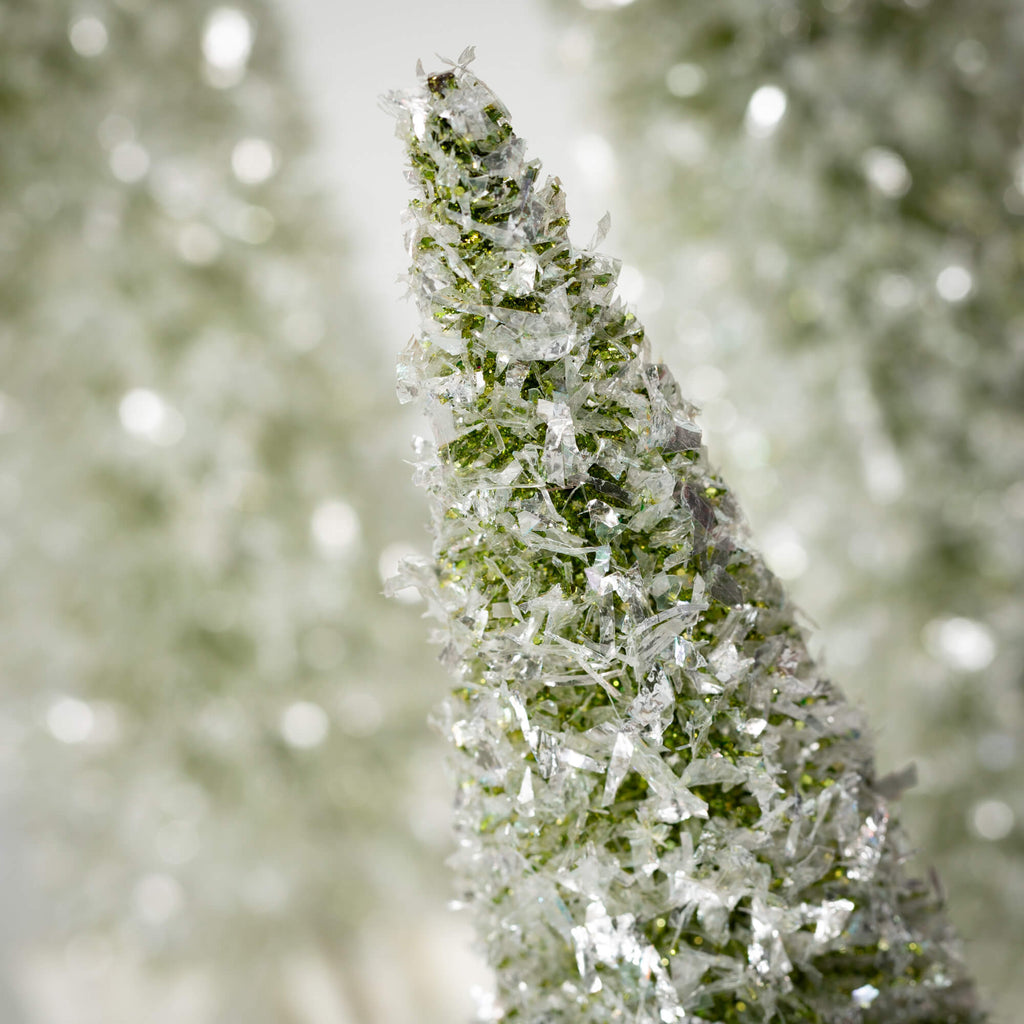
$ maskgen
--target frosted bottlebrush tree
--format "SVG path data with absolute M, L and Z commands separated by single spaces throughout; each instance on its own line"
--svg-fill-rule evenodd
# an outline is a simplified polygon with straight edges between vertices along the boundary
M 616 200 L 624 209 L 624 246 L 648 282 L 644 302 L 662 289 L 674 298 L 649 320 L 704 404 L 709 441 L 742 493 L 767 555 L 823 629 L 830 664 L 852 692 L 879 711 L 881 756 L 886 763 L 918 761 L 922 783 L 907 800 L 916 838 L 938 863 L 979 972 L 1001 992 L 1007 1016 L 1024 1000 L 1018 941 L 1024 930 L 1024 712 L 1020 676 L 1024 655 L 1024 169 L 1024 6 L 1014 0 L 931 2 L 924 0 L 652 0 L 626 5 L 594 0 L 553 0 L 568 21 L 560 50 L 588 80 L 595 107 L 587 131 L 600 133 L 617 169 Z
M 981 1020 L 933 889 L 905 874 L 906 845 L 889 804 L 899 785 L 876 776 L 862 720 L 811 660 L 796 610 L 750 543 L 737 503 L 707 462 L 691 406 L 665 367 L 649 361 L 642 326 L 616 297 L 617 262 L 570 244 L 562 187 L 528 158 L 502 104 L 462 63 L 393 98 L 416 185 L 408 231 L 412 283 L 423 324 L 400 364 L 400 394 L 422 402 L 437 444 L 424 446 L 416 475 L 432 499 L 436 559 L 406 567 L 442 624 L 443 659 L 459 680 L 442 718 L 455 750 L 460 884 L 498 979 L 495 1019 L 522 1022 L 852 1022 L 955 1024 Z

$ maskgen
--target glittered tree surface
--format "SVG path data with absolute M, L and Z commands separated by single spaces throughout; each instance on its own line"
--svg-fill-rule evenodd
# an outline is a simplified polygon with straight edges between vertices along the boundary
M 880 711 L 880 746 L 887 763 L 917 760 L 922 784 L 907 798 L 918 841 L 940 869 L 978 965 L 1014 1015 L 1022 994 L 1017 948 L 1024 926 L 1024 803 L 1024 712 L 1020 684 L 1024 650 L 1024 294 L 1022 118 L 1024 107 L 1024 10 L 1018 2 L 771 0 L 763 3 L 655 0 L 626 4 L 566 0 L 551 5 L 564 17 L 561 50 L 591 87 L 591 130 L 605 134 L 615 167 L 614 201 L 623 207 L 623 243 L 648 284 L 640 303 L 703 405 L 710 446 L 742 493 L 768 557 L 825 631 L 830 666 L 853 693 Z
M 392 965 L 416 963 L 432 864 L 429 772 L 411 770 L 432 698 L 411 612 L 383 601 L 377 563 L 381 550 L 403 536 L 403 478 L 397 453 L 389 459 L 388 372 L 373 357 L 373 337 L 346 276 L 353 258 L 331 229 L 328 204 L 315 187 L 300 110 L 285 74 L 273 13 L 259 1 L 224 7 L 198 0 L 84 5 L 47 0 L 0 6 L 0 510 L 5 538 L 0 630 L 3 783 L 11 821 L 26 834 L 26 872 L 43 887 L 15 965 L 9 965 L 38 1021 L 286 1022 L 331 1019 L 381 1020 L 373 986 L 406 984 L 424 1020 L 437 1019 L 433 981 Z
M 906 845 L 890 806 L 899 782 L 876 777 L 862 720 L 810 658 L 797 612 L 749 540 L 737 503 L 707 462 L 695 413 L 666 368 L 649 360 L 641 325 L 616 297 L 617 261 L 570 244 L 562 187 L 531 161 L 495 95 L 461 64 L 392 99 L 413 167 L 408 246 L 422 327 L 400 363 L 400 393 L 421 403 L 431 420 L 435 444 L 423 443 L 416 476 L 432 498 L 436 558 L 407 564 L 404 581 L 417 581 L 441 625 L 438 638 L 458 685 L 440 717 L 453 745 L 460 886 L 498 980 L 492 1019 L 524 1022 L 822 1022 L 852 1024 L 967 1022 L 982 1019 L 951 942 L 935 891 L 905 871 Z

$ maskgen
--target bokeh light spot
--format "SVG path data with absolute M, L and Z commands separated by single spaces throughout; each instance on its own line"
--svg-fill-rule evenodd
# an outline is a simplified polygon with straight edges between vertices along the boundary
M 133 140 L 125 140 L 115 144 L 111 150 L 109 159 L 111 170 L 115 178 L 124 183 L 129 184 L 136 183 L 144 178 L 150 168 L 150 159 L 146 149 Z
M 109 40 L 108 32 L 104 23 L 98 18 L 92 15 L 87 15 L 73 19 L 68 30 L 69 40 L 74 50 L 81 56 L 92 58 L 98 56 L 106 50 Z
M 748 133 L 755 137 L 762 138 L 770 136 L 777 128 L 785 114 L 788 103 L 786 93 L 776 85 L 764 85 L 755 90 L 750 99 L 747 107 L 745 121 Z
M 765 543 L 765 559 L 769 567 L 780 579 L 789 580 L 799 578 L 807 569 L 809 559 L 805 548 L 795 531 L 788 528 L 780 528 L 767 535 Z
M 281 716 L 280 731 L 285 742 L 292 747 L 302 749 L 311 749 L 323 743 L 329 731 L 329 719 L 323 708 L 318 704 L 307 701 L 298 701 L 287 707 Z
M 862 159 L 863 172 L 869 183 L 882 195 L 892 198 L 901 197 L 909 191 L 912 181 L 911 175 L 903 158 L 893 150 L 881 147 L 874 147 L 866 151 Z
M 220 7 L 212 10 L 206 21 L 202 37 L 202 52 L 206 62 L 209 83 L 222 89 L 238 83 L 244 76 L 254 40 L 254 26 L 249 17 L 242 11 L 233 7 Z
M 330 499 L 320 503 L 314 511 L 311 522 L 311 530 L 314 541 L 323 554 L 335 557 L 345 553 L 359 537 L 360 526 L 357 514 L 350 504 L 340 499 Z
M 157 925 L 165 923 L 179 911 L 183 902 L 183 894 L 180 883 L 170 875 L 159 873 L 145 875 L 136 885 L 133 892 L 134 905 L 138 916 L 148 924 Z
M 257 138 L 245 138 L 236 143 L 232 151 L 231 164 L 233 172 L 238 180 L 243 184 L 252 185 L 260 184 L 272 177 L 276 170 L 278 162 L 278 153 L 275 147 L 265 139 Z
M 64 744 L 78 744 L 87 741 L 91 736 L 95 723 L 95 715 L 89 704 L 77 698 L 65 697 L 57 700 L 50 707 L 46 716 L 47 727 L 55 739 Z
M 156 392 L 147 388 L 134 388 L 125 393 L 119 404 L 119 416 L 123 429 L 128 433 L 164 447 L 170 446 L 178 442 L 185 433 L 185 422 L 181 415 Z
M 936 279 L 936 289 L 940 297 L 948 302 L 954 303 L 963 301 L 970 295 L 974 288 L 973 276 L 967 268 L 958 264 L 952 264 L 942 269 Z
M 923 632 L 925 647 L 932 656 L 958 670 L 969 672 L 979 671 L 990 665 L 996 654 L 996 643 L 991 631 L 985 624 L 963 617 L 953 617 L 933 620 L 926 625 Z
M 687 98 L 697 95 L 705 88 L 707 78 L 706 72 L 698 65 L 690 63 L 677 63 L 670 68 L 666 74 L 666 87 L 671 94 L 680 98 Z
M 1015 816 L 1011 807 L 1003 801 L 998 799 L 987 799 L 977 802 L 971 809 L 969 820 L 974 830 L 981 838 L 991 841 L 998 841 L 1008 836 L 1013 829 L 1015 822 Z

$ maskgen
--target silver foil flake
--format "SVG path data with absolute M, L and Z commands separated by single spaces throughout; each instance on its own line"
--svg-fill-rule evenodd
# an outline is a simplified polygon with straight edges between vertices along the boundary
M 594 758 L 569 748 L 563 747 L 557 751 L 558 760 L 572 768 L 590 772 L 603 773 L 606 767 Z
M 517 394 L 521 391 L 529 372 L 529 364 L 522 362 L 510 362 L 508 354 L 499 354 L 496 361 L 509 363 L 505 373 L 505 388 L 511 394 Z
M 675 695 L 672 685 L 661 666 L 655 666 L 649 681 L 649 687 L 641 691 L 633 701 L 628 712 L 628 720 L 648 741 L 656 745 L 661 745 L 665 729 L 671 720 L 675 701 Z
M 683 637 L 674 637 L 672 646 L 673 660 L 678 667 L 698 670 L 707 664 L 706 660 L 693 642 Z
M 451 409 L 448 405 L 431 405 L 430 421 L 435 445 L 442 447 L 457 439 L 458 433 L 453 417 Z
M 685 917 L 692 912 L 696 912 L 699 923 L 705 928 L 714 940 L 721 941 L 727 933 L 728 916 L 739 897 L 739 892 L 730 899 L 720 886 L 713 883 L 709 880 L 700 880 L 690 877 L 687 871 L 679 870 L 672 874 L 670 892 L 672 902 Z
M 814 941 L 820 945 L 824 945 L 841 935 L 855 907 L 852 901 L 844 899 L 823 902 L 820 906 L 812 907 L 805 907 L 804 912 L 807 921 L 815 924 Z
M 711 757 L 693 759 L 684 770 L 680 780 L 687 785 L 720 785 L 727 788 L 746 781 L 747 775 L 743 768 L 728 759 L 716 751 Z
M 419 370 L 400 361 L 397 368 L 396 383 L 396 392 L 401 404 L 406 404 L 415 400 L 420 396 L 419 379 Z
M 707 819 L 709 815 L 707 803 L 681 786 L 671 797 L 661 801 L 656 808 L 656 816 L 658 820 L 668 823 L 673 824 L 686 820 L 693 817 Z
M 657 950 L 652 946 L 647 946 L 642 966 L 645 977 L 654 979 L 656 1002 L 658 1010 L 658 1020 L 663 1024 L 681 1024 L 691 1019 L 687 1013 L 679 997 L 674 980 L 669 973 L 662 965 Z
M 880 809 L 872 815 L 866 818 L 858 833 L 856 840 L 843 850 L 843 855 L 851 861 L 847 871 L 848 877 L 858 881 L 869 881 L 875 874 L 881 859 L 889 822 L 889 815 L 884 809 Z
M 594 233 L 588 246 L 589 250 L 596 250 L 605 240 L 611 227 L 611 216 L 609 212 L 605 212 L 598 222 Z
M 714 681 L 704 673 L 698 673 L 696 676 L 696 683 L 697 693 L 704 695 L 718 695 L 723 693 L 725 688 L 721 684 Z
M 476 723 L 465 720 L 459 720 L 452 723 L 451 728 L 451 733 L 452 739 L 456 746 L 461 748 L 471 745 L 479 737 L 479 730 Z
M 463 405 L 473 401 L 478 390 L 477 383 L 473 374 L 452 374 L 440 379 L 433 390 L 438 397 L 456 404 Z
M 532 774 L 530 767 L 527 765 L 520 788 L 517 799 L 520 805 L 522 805 L 526 814 L 529 815 L 534 815 L 534 794 Z
M 614 590 L 627 606 L 634 620 L 642 618 L 646 610 L 646 591 L 640 574 L 635 568 L 631 568 L 626 571 L 612 574 L 610 578 Z
M 584 570 L 584 575 L 589 585 L 599 596 L 603 597 L 612 590 L 614 580 L 608 576 L 611 556 L 610 547 L 600 547 L 594 554 L 594 560 L 592 565 Z
M 611 506 L 599 499 L 591 499 L 586 506 L 586 510 L 595 524 L 599 524 L 609 529 L 613 529 L 619 525 L 620 518 L 618 513 Z
M 641 956 L 640 947 L 632 933 L 633 915 L 625 915 L 613 920 L 601 902 L 596 901 L 588 904 L 585 915 L 585 924 L 572 928 L 571 935 L 575 946 L 577 966 L 581 977 L 585 980 L 593 974 L 593 965 L 599 963 L 614 966 L 622 960 L 638 963 Z
M 515 259 L 508 277 L 506 289 L 510 295 L 517 296 L 525 295 L 532 291 L 538 274 L 539 264 L 535 256 L 528 253 L 522 253 Z
M 504 329 L 501 335 L 503 345 L 516 359 L 552 361 L 563 358 L 573 350 L 577 342 L 576 334 L 568 324 L 548 329 L 541 318 L 527 313 L 502 313 L 492 310 L 491 315 L 501 320 Z
M 551 778 L 555 771 L 559 757 L 559 744 L 557 738 L 549 732 L 539 731 L 534 751 L 537 763 L 538 773 L 546 780 Z
M 670 611 L 666 618 L 660 621 L 657 627 L 644 636 L 639 635 L 641 630 L 635 631 L 628 639 L 628 649 L 635 652 L 635 663 L 638 670 L 643 673 L 651 665 L 650 671 L 660 670 L 660 663 L 667 650 L 673 649 L 677 634 L 686 629 L 688 617 L 685 612 L 684 606 L 680 605 Z
M 537 739 L 537 730 L 531 726 L 523 700 L 516 694 L 509 694 L 507 700 L 523 735 L 532 750 L 536 751 Z
M 618 789 L 629 770 L 635 746 L 634 742 L 625 732 L 620 732 L 616 737 L 607 770 L 606 782 L 602 800 L 602 805 L 607 806 L 613 802 Z
M 719 681 L 726 684 L 732 683 L 741 677 L 753 662 L 752 658 L 742 658 L 737 650 L 735 644 L 730 643 L 717 646 L 708 659 L 709 664 Z
M 852 1001 L 857 1008 L 862 1009 L 869 1009 L 880 994 L 879 989 L 870 984 L 866 984 L 853 990 L 851 994 Z
M 751 912 L 751 926 L 752 940 L 748 947 L 748 961 L 760 977 L 764 979 L 773 978 L 782 979 L 792 971 L 792 964 L 784 946 L 782 934 L 777 924 L 780 915 L 770 910 L 758 901 Z
M 528 534 L 543 523 L 542 517 L 529 510 L 523 510 L 518 513 L 517 520 L 519 530 L 523 535 Z
M 544 467 L 551 482 L 558 486 L 564 486 L 568 478 L 575 472 L 578 453 L 572 415 L 567 402 L 563 400 L 550 401 L 540 400 L 537 404 L 538 413 L 547 424 L 544 452 Z

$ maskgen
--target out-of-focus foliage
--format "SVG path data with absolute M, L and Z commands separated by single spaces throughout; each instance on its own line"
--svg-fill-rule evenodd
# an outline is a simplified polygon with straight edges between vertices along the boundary
M 1011 0 L 765 0 L 638 0 L 633 4 L 561 1 L 564 53 L 589 73 L 603 127 L 608 126 L 629 246 L 648 281 L 639 308 L 662 335 L 672 325 L 682 388 L 703 405 L 712 454 L 724 463 L 764 540 L 769 560 L 825 628 L 825 647 L 835 677 L 870 706 L 886 761 L 916 759 L 922 784 L 908 795 L 912 832 L 941 871 L 971 959 L 1001 1006 L 1016 1006 L 1024 992 L 1017 964 L 1024 923 L 1024 759 L 1021 755 L 1024 607 L 1024 8 Z M 659 314 L 644 307 L 659 289 L 665 297 Z
M 430 967 L 414 979 L 422 891 L 445 892 L 433 872 L 446 833 L 431 774 L 417 767 L 416 750 L 430 741 L 424 719 L 438 692 L 432 660 L 423 658 L 416 610 L 383 601 L 378 564 L 390 546 L 422 532 L 407 513 L 401 448 L 394 446 L 390 369 L 378 366 L 374 336 L 344 278 L 351 258 L 329 225 L 327 204 L 314 188 L 302 120 L 282 66 L 278 29 L 262 1 L 221 8 L 202 0 L 82 4 L 18 0 L 0 6 L 0 500 L 4 540 L 0 627 L 3 773 L 12 816 L 28 830 L 28 859 L 48 893 L 36 947 L 15 968 L 39 1019 L 80 1022 L 122 1019 L 258 1022 L 385 1019 L 381 1005 L 406 986 L 421 1020 L 442 1019 Z

